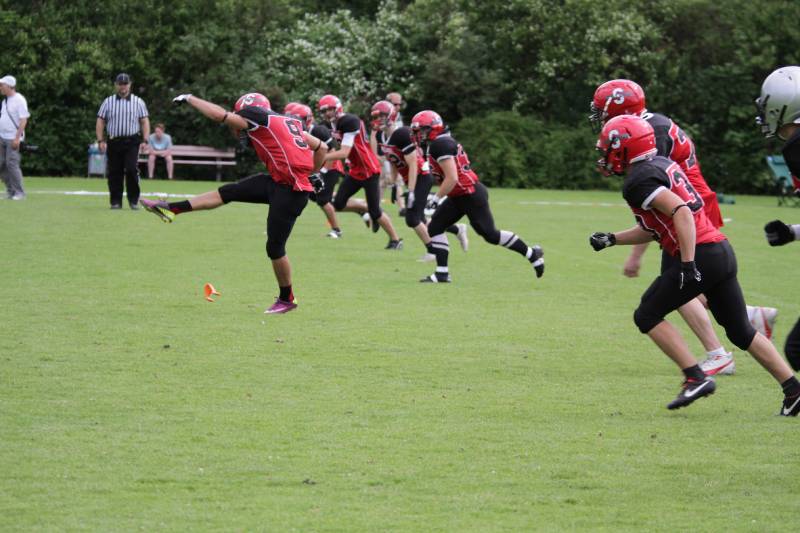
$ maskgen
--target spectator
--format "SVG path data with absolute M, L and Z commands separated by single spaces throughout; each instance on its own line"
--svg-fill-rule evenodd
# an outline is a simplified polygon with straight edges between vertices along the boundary
M 155 126 L 155 132 L 149 136 L 148 178 L 151 179 L 154 177 L 154 171 L 157 156 L 165 159 L 167 169 L 168 179 L 173 180 L 173 170 L 174 166 L 171 152 L 172 144 L 172 140 L 170 135 L 165 133 L 165 127 L 163 123 L 160 123 Z
M 25 199 L 25 193 L 22 182 L 20 144 L 24 139 L 25 127 L 30 116 L 24 96 L 16 92 L 16 80 L 13 76 L 7 75 L 0 79 L 0 91 L 5 97 L 0 107 L 0 173 L 7 190 L 7 199 L 20 200 Z
M 403 106 L 403 101 L 402 97 L 399 93 L 395 92 L 391 92 L 387 94 L 386 99 L 388 101 L 393 105 L 397 113 L 395 121 L 395 128 L 399 128 L 404 126 L 401 114 L 401 110 Z
M 143 152 L 150 134 L 150 126 L 146 104 L 143 100 L 130 92 L 131 82 L 129 75 L 121 72 L 115 79 L 116 94 L 107 97 L 100 106 L 96 123 L 96 132 L 98 144 L 101 152 L 107 152 L 108 170 L 108 182 L 111 209 L 121 209 L 124 186 L 127 187 L 128 201 L 130 208 L 134 210 L 139 209 L 140 186 L 137 163 L 139 151 Z M 104 129 L 108 134 L 108 144 L 104 138 Z

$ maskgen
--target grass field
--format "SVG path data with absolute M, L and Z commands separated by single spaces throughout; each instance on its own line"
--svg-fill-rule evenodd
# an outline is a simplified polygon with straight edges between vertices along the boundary
M 102 180 L 28 178 L 28 200 L 0 202 L 2 289 L 0 352 L 0 530 L 457 531 L 607 530 L 612 531 L 787 531 L 797 526 L 800 507 L 798 420 L 778 417 L 781 390 L 747 353 L 737 352 L 737 375 L 719 378 L 718 394 L 675 413 L 664 408 L 677 392 L 682 375 L 632 323 L 632 312 L 659 267 L 658 251 L 649 250 L 642 277 L 631 280 L 621 276 L 624 247 L 593 253 L 586 240 L 591 232 L 625 229 L 633 220 L 618 193 L 493 190 L 490 197 L 498 226 L 544 246 L 548 271 L 540 281 L 517 254 L 484 243 L 473 233 L 467 255 L 453 241 L 451 286 L 417 284 L 433 267 L 415 261 L 424 250 L 388 206 L 407 244 L 400 253 L 384 251 L 385 236 L 369 233 L 355 215 L 343 215 L 344 239 L 329 240 L 320 210 L 309 204 L 288 243 L 299 310 L 279 317 L 262 314 L 278 293 L 264 251 L 265 207 L 239 204 L 210 212 L 181 215 L 169 226 L 147 212 L 109 211 L 107 197 L 63 195 L 56 191 L 106 191 Z M 799 247 L 768 248 L 761 228 L 773 217 L 800 223 L 800 210 L 776 207 L 773 198 L 737 197 L 737 205 L 723 205 L 727 233 L 738 254 L 741 284 L 750 303 L 780 308 L 776 341 L 780 348 L 800 309 L 795 273 Z M 147 181 L 143 190 L 195 194 L 217 186 L 211 183 Z M 202 298 L 202 284 L 212 282 L 222 294 L 213 304 Z M 701 355 L 699 341 L 689 337 L 690 346 Z

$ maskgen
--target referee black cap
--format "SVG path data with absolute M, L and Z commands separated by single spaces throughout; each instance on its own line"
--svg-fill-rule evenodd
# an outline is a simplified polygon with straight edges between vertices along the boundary
M 118 74 L 115 79 L 115 83 L 123 85 L 124 84 L 130 84 L 131 80 L 130 81 L 130 76 L 126 73 L 123 72 Z

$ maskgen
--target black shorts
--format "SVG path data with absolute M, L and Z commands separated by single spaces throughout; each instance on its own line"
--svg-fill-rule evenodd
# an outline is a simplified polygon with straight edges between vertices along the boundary
M 454 197 L 449 197 L 441 203 L 434 213 L 428 226 L 428 232 L 431 237 L 444 233 L 446 229 L 457 222 L 466 214 L 473 229 L 489 243 L 495 245 L 500 242 L 500 233 L 495 224 L 488 200 L 488 190 L 479 181 L 475 186 L 475 193 Z
M 433 184 L 433 177 L 428 173 L 417 175 L 415 187 L 413 192 L 415 197 L 413 206 L 406 209 L 405 216 L 406 225 L 411 228 L 414 228 L 420 224 L 425 222 L 424 211 L 427 202 L 427 198 Z
M 290 235 L 296 220 L 300 215 L 307 204 L 309 194 L 304 191 L 294 191 L 291 187 L 274 182 L 268 174 L 260 173 L 246 178 L 234 183 L 226 184 L 219 188 L 220 195 L 224 203 L 237 202 L 269 204 L 269 210 L 267 218 L 267 254 L 272 259 L 277 259 L 285 255 L 285 245 Z
M 331 202 L 333 198 L 334 191 L 340 179 L 343 175 L 339 170 L 329 170 L 321 175 L 325 184 L 325 188 L 320 194 L 310 193 L 309 198 L 321 207 Z
M 697 244 L 695 251 L 695 263 L 702 276 L 701 282 L 679 289 L 681 262 L 679 257 L 667 255 L 662 258 L 662 272 L 644 293 L 639 307 L 634 314 L 636 322 L 642 332 L 646 333 L 661 322 L 666 315 L 682 306 L 700 294 L 705 294 L 710 309 L 717 322 L 725 328 L 727 337 L 740 349 L 747 349 L 756 333 L 748 319 L 745 302 L 737 277 L 737 264 L 734 252 L 729 242 L 725 242 Z
M 336 193 L 333 203 L 336 210 L 340 211 L 346 207 L 347 200 L 362 188 L 364 189 L 369 213 L 372 220 L 376 221 L 381 217 L 382 213 L 380 205 L 380 174 L 375 174 L 365 180 L 356 180 L 348 175 L 344 177 Z

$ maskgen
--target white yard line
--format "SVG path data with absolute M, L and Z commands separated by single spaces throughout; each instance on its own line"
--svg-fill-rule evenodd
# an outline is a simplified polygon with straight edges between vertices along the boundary
M 55 194 L 62 195 L 85 196 L 108 196 L 108 191 L 95 191 L 77 190 L 73 191 L 53 190 L 27 190 L 26 194 Z M 142 192 L 141 196 L 166 198 L 188 198 L 197 195 L 195 194 L 184 194 L 160 192 Z M 128 196 L 124 192 L 123 195 Z

